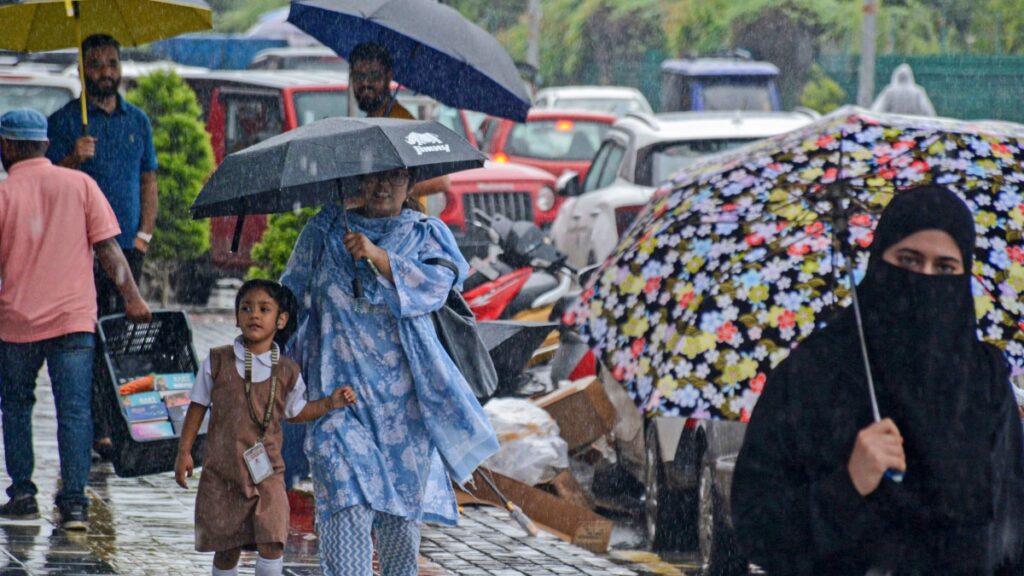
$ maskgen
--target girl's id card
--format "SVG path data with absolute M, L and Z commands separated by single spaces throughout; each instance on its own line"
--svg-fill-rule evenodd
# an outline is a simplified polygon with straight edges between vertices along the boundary
M 254 484 L 258 484 L 273 474 L 273 467 L 262 442 L 258 442 L 242 454 Z

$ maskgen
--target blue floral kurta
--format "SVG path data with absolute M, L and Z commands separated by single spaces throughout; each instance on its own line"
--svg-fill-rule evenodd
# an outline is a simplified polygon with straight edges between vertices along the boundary
M 349 212 L 351 230 L 362 233 L 388 253 L 395 282 L 374 276 L 365 263 L 355 264 L 342 242 L 344 231 L 339 205 L 329 205 L 307 223 L 297 242 L 281 280 L 299 299 L 299 321 L 309 320 L 299 345 L 310 401 L 329 395 L 335 387 L 351 385 L 359 395 L 355 406 L 334 412 L 308 425 L 305 448 L 312 470 L 319 519 L 356 504 L 415 521 L 424 519 L 454 523 L 458 514 L 448 473 L 460 484 L 469 478 L 476 466 L 499 448 L 491 425 L 463 378 L 437 340 L 430 312 L 443 306 L 455 275 L 445 267 L 422 263 L 427 258 L 442 258 L 455 262 L 463 278 L 469 269 L 445 224 L 408 209 L 395 218 L 371 219 Z M 353 273 L 361 279 L 365 297 L 357 301 L 352 292 Z

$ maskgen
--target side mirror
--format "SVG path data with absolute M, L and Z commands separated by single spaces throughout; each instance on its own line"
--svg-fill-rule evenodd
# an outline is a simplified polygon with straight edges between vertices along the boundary
M 558 194 L 567 197 L 574 197 L 581 195 L 581 188 L 579 174 L 574 171 L 565 171 L 557 178 L 557 188 Z

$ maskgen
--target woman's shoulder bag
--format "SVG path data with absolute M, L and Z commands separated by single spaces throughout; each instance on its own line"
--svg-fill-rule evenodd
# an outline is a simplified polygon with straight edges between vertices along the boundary
M 498 385 L 498 377 L 491 357 L 478 331 L 475 316 L 459 291 L 452 288 L 449 292 L 445 305 L 437 311 L 431 313 L 439 341 L 460 371 L 480 403 L 484 403 L 494 395 Z M 442 266 L 451 270 L 458 276 L 458 269 L 452 261 L 440 258 L 428 258 L 423 263 Z

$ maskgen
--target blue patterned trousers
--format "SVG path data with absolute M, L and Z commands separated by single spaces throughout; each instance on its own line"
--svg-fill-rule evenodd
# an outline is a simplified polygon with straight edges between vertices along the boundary
M 334 514 L 319 526 L 320 544 L 320 562 L 323 576 L 372 576 L 373 541 L 371 531 L 375 534 L 380 561 L 380 576 L 416 576 L 418 572 L 418 552 L 420 541 L 420 527 L 417 523 L 395 516 L 375 511 L 365 506 L 353 506 Z

